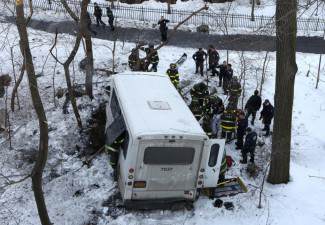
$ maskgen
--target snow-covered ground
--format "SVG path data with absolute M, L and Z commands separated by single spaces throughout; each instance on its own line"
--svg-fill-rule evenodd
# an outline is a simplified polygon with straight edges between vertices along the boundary
M 29 29 L 31 46 L 37 73 L 43 75 L 38 78 L 39 87 L 47 115 L 50 129 L 49 156 L 44 175 L 44 192 L 50 217 L 54 224 L 71 225 L 84 225 L 96 220 L 99 225 L 111 224 L 116 225 L 189 224 L 193 225 L 214 224 L 250 224 L 254 225 L 267 224 L 285 224 L 292 223 L 300 225 L 311 224 L 320 225 L 325 223 L 325 212 L 322 204 L 325 200 L 325 163 L 325 139 L 323 128 L 325 121 L 325 103 L 324 62 L 321 67 L 321 80 L 318 90 L 315 86 L 319 55 L 297 53 L 298 74 L 296 78 L 293 123 L 291 170 L 291 181 L 286 185 L 266 185 L 262 198 L 263 209 L 257 209 L 259 188 L 262 182 L 263 172 L 255 179 L 247 177 L 244 166 L 239 164 L 240 153 L 234 149 L 233 144 L 227 146 L 227 153 L 235 159 L 235 164 L 228 173 L 230 177 L 241 176 L 250 192 L 223 199 L 234 202 L 235 209 L 231 211 L 212 207 L 213 201 L 203 196 L 196 202 L 194 211 L 177 211 L 127 212 L 114 220 L 102 204 L 114 191 L 114 184 L 110 176 L 111 171 L 106 154 L 101 154 L 94 159 L 90 168 L 82 165 L 81 153 L 85 148 L 85 137 L 79 133 L 71 108 L 68 115 L 62 115 L 63 98 L 57 101 L 59 105 L 55 107 L 53 97 L 53 77 L 56 87 L 65 87 L 65 83 L 62 66 L 56 65 L 49 53 L 55 35 Z M 12 141 L 13 149 L 8 149 L 8 142 L 0 142 L 0 173 L 16 180 L 31 172 L 33 156 L 36 152 L 38 141 L 38 124 L 32 109 L 26 76 L 19 90 L 21 110 L 10 114 L 13 129 L 16 130 Z M 29 179 L 21 183 L 5 186 L 7 180 L 0 175 L 0 224 L 37 225 L 39 221 Z M 1 23 L 0 30 L 10 31 L 0 33 L 0 72 L 13 74 L 10 58 L 10 46 L 14 51 L 17 74 L 21 63 L 16 29 L 13 25 Z M 259 84 L 265 52 L 244 52 L 247 69 L 245 102 Z M 98 73 L 94 80 L 99 82 L 94 86 L 95 98 L 91 103 L 87 97 L 77 99 L 84 125 L 101 97 L 102 87 L 106 85 L 107 77 Z M 96 68 L 110 68 L 112 60 L 111 49 L 113 42 L 94 39 L 94 56 Z M 158 71 L 165 72 L 170 63 L 178 59 L 184 52 L 191 56 L 197 50 L 190 48 L 164 47 L 159 50 L 160 61 Z M 262 98 L 273 100 L 275 79 L 275 53 L 271 51 L 267 72 L 267 78 L 263 88 Z M 135 44 L 117 42 L 116 62 L 118 71 L 129 70 L 126 65 L 128 55 Z M 192 85 L 202 79 L 194 74 L 194 63 L 190 57 L 180 69 L 181 80 L 191 80 Z M 74 38 L 68 35 L 59 35 L 57 50 L 59 59 L 67 56 L 72 46 Z M 82 45 L 71 70 L 74 83 L 84 83 L 84 75 L 78 69 L 78 63 L 84 56 Z M 261 169 L 265 168 L 270 148 L 270 140 L 265 138 L 266 146 L 257 149 L 257 164 Z M 241 52 L 229 51 L 230 62 L 233 66 L 235 75 L 239 76 L 241 69 L 240 62 Z M 226 59 L 226 51 L 220 51 L 221 60 Z M 254 128 L 259 132 L 262 126 L 259 121 Z M 225 98 L 220 89 L 220 97 Z M 213 77 L 212 85 L 217 84 Z M 10 96 L 12 85 L 8 90 Z M 305 76 L 310 69 L 309 77 Z

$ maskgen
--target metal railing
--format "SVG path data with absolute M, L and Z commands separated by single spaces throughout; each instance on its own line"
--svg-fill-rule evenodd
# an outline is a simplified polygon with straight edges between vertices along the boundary
M 198 26 L 204 24 L 209 25 L 210 29 L 215 30 L 219 29 L 223 30 L 226 28 L 235 28 L 264 29 L 274 29 L 275 25 L 274 17 L 266 16 L 255 16 L 255 20 L 251 22 L 251 16 L 243 14 L 233 14 L 217 13 L 207 10 L 208 11 L 203 11 L 195 15 L 184 24 Z M 192 14 L 192 11 L 184 10 L 178 10 L 172 9 L 170 14 L 167 13 L 167 9 L 132 6 L 124 6 L 118 5 L 112 8 L 115 18 L 122 20 L 132 20 L 150 22 L 156 23 L 162 15 L 163 16 L 171 21 L 171 23 L 178 23 L 182 21 L 187 17 Z M 325 31 L 325 20 L 317 18 L 297 18 L 297 29 L 301 31 Z M 57 12 L 67 12 L 59 0 L 33 0 L 33 4 L 34 8 L 45 10 L 51 10 Z M 67 0 L 68 4 L 76 13 L 80 13 L 80 6 L 81 2 L 79 1 Z M 111 4 L 98 4 L 103 10 L 103 15 L 106 17 L 105 8 Z M 93 14 L 94 4 L 89 4 L 88 11 Z M 13 3 L 13 0 L 0 0 Z M 28 8 L 28 1 L 25 0 L 26 4 Z

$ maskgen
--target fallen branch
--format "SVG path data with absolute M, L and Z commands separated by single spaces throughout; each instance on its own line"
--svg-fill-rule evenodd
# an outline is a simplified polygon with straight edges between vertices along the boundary
M 310 176 L 308 177 L 315 178 L 324 179 L 325 181 L 325 177 L 319 176 L 308 175 Z

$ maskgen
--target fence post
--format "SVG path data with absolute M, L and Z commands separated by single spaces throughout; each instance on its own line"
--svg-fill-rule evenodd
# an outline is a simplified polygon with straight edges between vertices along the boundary
M 142 21 L 144 21 L 144 9 L 142 5 L 141 7 L 142 17 Z
M 316 27 L 315 31 L 318 31 L 319 17 L 317 20 Z

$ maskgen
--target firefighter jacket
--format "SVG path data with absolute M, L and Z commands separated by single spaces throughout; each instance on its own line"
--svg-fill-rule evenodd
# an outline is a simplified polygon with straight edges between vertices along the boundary
M 190 106 L 191 111 L 198 120 L 203 116 L 204 110 L 203 110 L 205 102 L 204 102 L 209 93 L 208 94 L 208 89 L 206 85 L 202 82 L 192 86 L 194 87 L 190 90 L 190 94 L 192 98 L 192 100 Z
M 105 145 L 105 149 L 106 151 L 110 156 L 110 163 L 113 168 L 117 166 L 120 148 L 122 145 L 124 141 L 124 135 L 120 135 L 113 143 L 114 144 L 109 145 Z
M 173 83 L 176 88 L 178 88 L 179 82 L 179 74 L 177 69 L 168 69 L 167 71 L 167 75 L 168 75 L 172 83 Z
M 147 56 L 148 64 L 158 64 L 159 62 L 159 58 L 158 53 L 155 49 L 151 48 L 145 48 L 141 47 L 140 49 L 145 51 Z
M 223 130 L 224 131 L 234 132 L 236 129 L 236 121 L 237 119 L 236 114 L 236 110 L 232 110 L 226 109 L 228 110 L 225 110 L 221 117 L 221 127 Z
M 133 71 L 138 71 L 139 69 L 137 65 L 139 58 L 139 53 L 137 49 L 133 49 L 131 53 L 128 58 L 128 62 L 129 66 L 132 70 Z
M 236 80 L 232 80 L 229 86 L 229 90 L 230 96 L 234 96 L 238 97 L 240 96 L 242 91 L 241 84 Z

